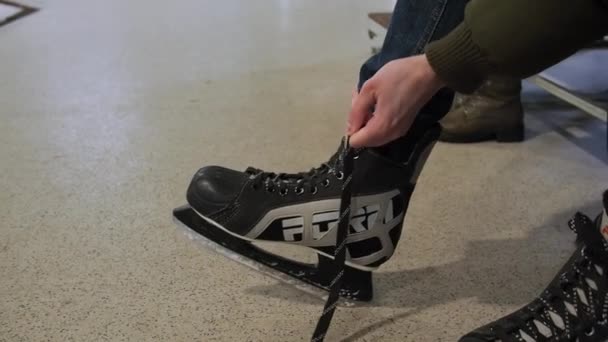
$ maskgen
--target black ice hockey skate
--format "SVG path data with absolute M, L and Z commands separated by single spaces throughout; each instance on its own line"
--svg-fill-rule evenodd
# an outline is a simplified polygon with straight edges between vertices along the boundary
M 254 168 L 249 168 L 243 172 L 216 166 L 204 167 L 195 174 L 187 192 L 188 205 L 174 210 L 174 219 L 196 233 L 190 235 L 232 259 L 264 272 L 289 283 L 302 282 L 317 289 L 328 290 L 331 281 L 328 270 L 332 267 L 342 186 L 345 179 L 343 171 L 343 145 L 329 161 L 310 171 L 292 174 L 267 172 Z M 368 301 L 372 299 L 372 271 L 391 258 L 400 237 L 404 216 L 418 176 L 440 132 L 440 127 L 436 125 L 415 137 L 401 142 L 402 159 L 388 158 L 386 151 L 375 149 L 361 149 L 356 151 L 352 179 L 352 210 L 346 245 L 346 264 L 340 296 L 354 300 Z M 317 264 L 304 264 L 278 256 L 253 245 L 251 241 L 269 241 L 304 246 L 312 249 L 320 256 Z
M 608 191 L 605 191 L 603 200 L 605 211 L 594 221 L 579 212 L 569 223 L 571 229 L 577 233 L 581 245 L 541 295 L 529 304 L 517 311 L 464 336 L 459 342 L 535 342 L 552 341 L 597 342 L 608 341 Z

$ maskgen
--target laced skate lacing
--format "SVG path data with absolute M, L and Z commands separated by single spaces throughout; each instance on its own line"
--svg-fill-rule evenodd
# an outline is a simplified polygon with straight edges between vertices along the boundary
M 340 181 L 344 179 L 344 173 L 338 170 L 343 162 L 343 154 L 344 150 L 342 146 L 327 162 L 323 163 L 318 167 L 312 168 L 308 172 L 290 173 L 283 173 L 267 172 L 257 168 L 252 167 L 248 167 L 245 171 L 252 179 L 251 185 L 254 190 L 263 189 L 270 193 L 276 192 L 284 196 L 293 191 L 296 195 L 300 195 L 307 191 L 313 194 L 317 193 L 319 187 L 329 187 L 332 177 Z M 343 140 L 341 146 L 345 145 Z
M 317 323 L 315 330 L 311 339 L 312 342 L 320 342 L 324 340 L 337 306 L 344 273 L 346 254 L 346 239 L 350 220 L 352 191 L 351 193 L 352 172 L 353 168 L 355 151 L 349 147 L 348 136 L 343 141 L 343 149 L 340 151 L 339 158 L 342 162 L 342 171 L 345 178 L 342 187 L 339 215 L 337 226 L 336 238 L 332 276 L 329 288 L 329 293 L 322 313 Z
M 569 222 L 569 226 L 581 239 L 584 245 L 575 261 L 567 271 L 560 275 L 559 282 L 547 289 L 541 296 L 518 312 L 499 321 L 491 329 L 494 334 L 494 341 L 521 341 L 530 342 L 553 341 L 576 341 L 584 335 L 591 339 L 596 332 L 596 328 L 605 326 L 608 322 L 607 270 L 605 266 L 608 259 L 608 245 L 590 218 L 578 212 Z

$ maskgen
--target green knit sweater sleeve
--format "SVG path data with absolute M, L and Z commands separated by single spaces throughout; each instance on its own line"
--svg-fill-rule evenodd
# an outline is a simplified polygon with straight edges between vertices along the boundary
M 425 52 L 432 67 L 447 85 L 460 92 L 469 93 L 475 90 L 489 74 L 506 75 L 523 78 L 533 75 L 571 55 L 587 44 L 602 37 L 608 33 L 608 0 L 472 0 L 466 7 L 464 21 L 445 37 L 429 44 Z

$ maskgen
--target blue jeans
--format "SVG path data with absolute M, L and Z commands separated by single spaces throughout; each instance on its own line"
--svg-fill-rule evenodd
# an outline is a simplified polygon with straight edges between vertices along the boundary
M 387 63 L 393 60 L 423 53 L 425 46 L 431 41 L 442 38 L 463 21 L 464 13 L 464 8 L 468 0 L 398 0 L 394 10 L 387 34 L 380 52 L 369 59 L 361 66 L 359 80 L 359 88 L 381 68 Z M 453 92 L 448 89 L 442 89 L 420 111 L 410 131 L 420 131 L 440 120 L 449 110 L 453 97 Z

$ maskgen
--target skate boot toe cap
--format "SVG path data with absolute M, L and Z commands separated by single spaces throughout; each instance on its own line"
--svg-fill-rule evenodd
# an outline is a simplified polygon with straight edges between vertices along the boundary
M 187 191 L 187 198 L 190 205 L 201 214 L 210 214 L 224 208 L 230 204 L 239 194 L 249 178 L 247 174 L 241 172 L 218 166 L 208 166 L 201 169 L 195 174 Z

